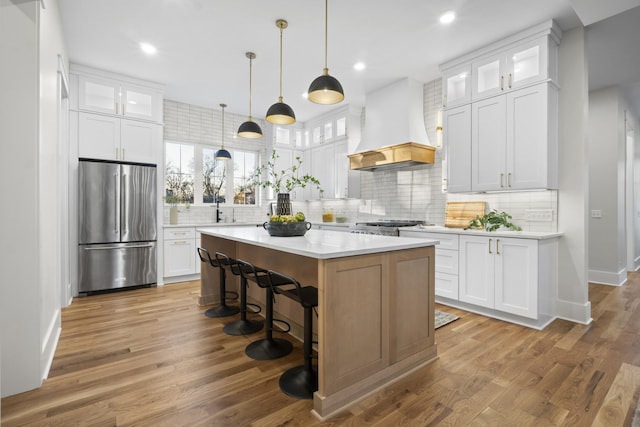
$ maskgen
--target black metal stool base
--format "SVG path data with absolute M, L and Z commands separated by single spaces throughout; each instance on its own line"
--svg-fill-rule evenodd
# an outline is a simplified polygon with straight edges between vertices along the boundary
M 239 320 L 228 324 L 223 327 L 223 332 L 229 335 L 236 336 L 251 334 L 257 332 L 263 328 L 263 322 L 259 321 L 247 320 Z
M 313 393 L 318 390 L 317 382 L 318 384 L 317 368 L 310 370 L 306 369 L 304 365 L 300 365 L 289 369 L 282 374 L 279 381 L 280 389 L 289 396 L 300 399 L 313 399 Z
M 291 353 L 293 346 L 289 341 L 283 339 L 275 338 L 273 339 L 263 339 L 253 342 L 246 347 L 245 352 L 247 356 L 255 360 L 271 360 L 279 358 Z
M 219 306 L 208 309 L 204 312 L 207 317 L 213 318 L 228 317 L 236 314 L 240 312 L 240 308 L 235 306 L 219 305 Z

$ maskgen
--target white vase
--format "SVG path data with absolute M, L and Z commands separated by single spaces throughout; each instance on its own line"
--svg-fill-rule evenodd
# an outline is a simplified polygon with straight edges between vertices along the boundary
M 170 224 L 177 224 L 178 222 L 178 208 L 177 206 L 173 206 L 171 207 L 170 208 Z

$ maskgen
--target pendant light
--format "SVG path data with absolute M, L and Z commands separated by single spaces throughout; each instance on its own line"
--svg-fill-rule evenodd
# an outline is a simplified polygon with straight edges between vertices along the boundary
M 326 105 L 340 103 L 344 98 L 344 91 L 339 81 L 335 78 L 329 75 L 327 64 L 328 38 L 328 0 L 325 0 L 325 64 L 322 75 L 316 78 L 311 84 L 308 91 L 308 99 L 312 102 Z
M 229 151 L 227 151 L 224 147 L 224 109 L 228 106 L 225 104 L 219 104 L 222 109 L 222 127 L 221 136 L 222 134 L 221 143 L 221 148 L 215 152 L 214 156 L 215 160 L 229 160 L 231 159 L 231 155 Z
M 260 138 L 263 136 L 262 130 L 258 124 L 252 120 L 252 60 L 256 58 L 256 54 L 252 52 L 246 52 L 245 54 L 247 58 L 249 58 L 250 63 L 249 76 L 249 113 L 247 121 L 243 122 L 239 127 L 237 131 L 237 135 L 243 138 L 253 139 Z
M 276 25 L 280 30 L 280 92 L 278 102 L 272 105 L 268 110 L 266 116 L 266 120 L 275 124 L 291 124 L 296 121 L 294 112 L 291 107 L 283 102 L 282 91 L 282 38 L 283 30 L 288 27 L 288 22 L 283 19 L 279 19 L 276 21 Z

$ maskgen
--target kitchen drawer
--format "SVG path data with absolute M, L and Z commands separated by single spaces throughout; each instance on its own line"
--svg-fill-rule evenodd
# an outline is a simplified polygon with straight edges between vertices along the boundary
M 440 244 L 436 246 L 436 253 L 439 249 L 450 250 L 458 250 L 459 246 L 458 245 L 458 234 L 438 233 L 428 233 L 427 236 L 432 239 L 439 240 Z
M 435 295 L 455 300 L 458 300 L 458 277 L 457 275 L 439 272 L 436 271 L 435 276 Z
M 458 258 L 459 252 L 456 250 L 451 250 L 436 248 L 435 267 L 435 271 L 438 272 L 457 275 L 458 273 Z
M 176 228 L 164 228 L 164 240 L 187 239 L 195 239 L 196 237 L 195 227 L 180 227 Z

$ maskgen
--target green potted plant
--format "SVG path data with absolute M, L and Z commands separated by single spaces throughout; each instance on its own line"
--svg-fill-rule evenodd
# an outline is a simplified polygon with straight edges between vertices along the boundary
M 465 230 L 473 228 L 474 229 L 483 229 L 490 232 L 499 229 L 500 227 L 504 227 L 514 231 L 521 231 L 522 228 L 510 222 L 511 218 L 511 215 L 505 212 L 499 212 L 495 209 L 482 216 L 477 215 L 473 220 L 471 220 Z
M 276 161 L 279 157 L 275 149 L 273 150 L 270 158 L 267 163 L 258 167 L 255 172 L 253 178 L 255 184 L 263 188 L 267 188 L 271 187 L 277 195 L 277 215 L 291 215 L 291 206 L 289 194 L 294 188 L 304 188 L 308 185 L 313 185 L 319 190 L 322 195 L 323 192 L 319 180 L 309 174 L 301 175 L 301 169 L 302 159 L 297 155 L 293 164 L 287 168 L 281 169 L 276 169 Z M 265 174 L 267 179 L 262 179 Z

